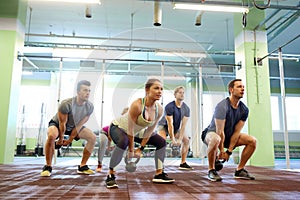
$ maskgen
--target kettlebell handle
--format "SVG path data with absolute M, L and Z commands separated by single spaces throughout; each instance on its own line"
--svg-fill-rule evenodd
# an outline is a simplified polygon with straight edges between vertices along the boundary
M 135 161 L 133 162 L 134 161 L 129 161 L 128 155 L 126 155 L 124 159 L 125 163 L 126 164 L 130 164 L 128 163 L 132 162 L 136 164 L 139 162 L 140 158 L 141 157 L 137 157 Z

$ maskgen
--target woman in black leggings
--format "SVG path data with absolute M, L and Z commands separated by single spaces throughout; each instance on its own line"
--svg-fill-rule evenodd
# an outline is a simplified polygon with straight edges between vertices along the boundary
M 106 181 L 107 188 L 113 188 L 118 186 L 115 180 L 114 169 L 122 160 L 124 151 L 128 148 L 128 158 L 140 157 L 146 144 L 150 144 L 156 146 L 155 157 L 155 163 L 156 171 L 152 181 L 156 183 L 171 183 L 175 180 L 171 178 L 163 171 L 164 166 L 163 165 L 165 156 L 166 142 L 162 137 L 155 133 L 153 133 L 158 121 L 161 117 L 163 113 L 163 108 L 157 101 L 161 98 L 163 89 L 162 84 L 159 79 L 149 79 L 145 85 L 145 90 L 146 94 L 144 98 L 137 99 L 131 104 L 128 112 L 120 117 L 114 120 L 110 126 L 110 136 L 116 145 L 111 157 L 109 166 L 109 170 Z M 134 142 L 140 143 L 140 147 L 134 150 Z

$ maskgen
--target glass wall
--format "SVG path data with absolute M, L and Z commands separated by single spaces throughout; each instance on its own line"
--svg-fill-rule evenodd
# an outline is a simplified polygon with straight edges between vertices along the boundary
M 44 142 L 46 135 L 46 131 L 48 122 L 57 110 L 58 103 L 65 99 L 76 95 L 76 84 L 79 79 L 89 79 L 92 83 L 92 90 L 90 100 L 94 103 L 95 109 L 93 114 L 87 124 L 93 131 L 107 125 L 122 112 L 123 108 L 128 107 L 133 100 L 140 97 L 144 97 L 144 85 L 147 79 L 152 76 L 139 74 L 138 75 L 130 74 L 101 74 L 101 72 L 81 72 L 65 71 L 61 73 L 57 72 L 48 72 L 47 80 L 47 84 L 40 84 L 40 82 L 23 83 L 21 87 L 19 108 L 17 140 L 18 144 L 25 142 L 28 149 L 33 149 L 37 143 L 38 138 L 42 137 Z M 223 91 L 204 91 L 203 97 L 203 116 L 201 120 L 193 117 L 188 121 L 187 132 L 191 139 L 191 144 L 198 143 L 195 139 L 201 132 L 199 127 L 199 123 L 203 123 L 203 128 L 207 127 L 212 119 L 215 105 L 229 94 Z M 164 93 L 160 103 L 165 105 L 174 99 L 173 90 L 177 86 L 182 85 L 186 87 L 185 101 L 191 108 L 191 116 L 196 116 L 199 111 L 193 106 L 199 101 L 192 84 L 189 83 L 194 80 L 194 77 L 181 77 L 168 75 L 163 78 L 164 86 Z M 300 102 L 300 96 L 295 95 L 286 97 L 287 124 L 289 136 L 289 144 L 293 147 L 300 148 L 300 108 L 297 103 Z M 272 126 L 275 145 L 282 147 L 284 143 L 281 97 L 275 94 L 271 96 Z M 27 78 L 23 77 L 24 81 Z M 275 148 L 275 151 L 279 150 Z

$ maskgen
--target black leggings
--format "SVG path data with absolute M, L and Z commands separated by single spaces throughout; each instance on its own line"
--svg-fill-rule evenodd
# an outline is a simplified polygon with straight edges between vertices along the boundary
M 129 139 L 127 133 L 116 125 L 112 124 L 110 127 L 110 136 L 115 144 L 117 145 L 112 153 L 112 155 L 110 161 L 110 169 L 114 169 L 121 161 L 123 157 L 123 155 L 129 144 Z M 159 135 L 155 133 L 153 133 L 149 139 L 147 143 L 156 147 L 155 154 L 155 165 L 156 169 L 163 169 L 163 165 L 165 157 L 166 146 L 166 142 L 164 138 L 163 138 Z M 135 136 L 134 141 L 141 144 L 142 138 L 136 137 Z

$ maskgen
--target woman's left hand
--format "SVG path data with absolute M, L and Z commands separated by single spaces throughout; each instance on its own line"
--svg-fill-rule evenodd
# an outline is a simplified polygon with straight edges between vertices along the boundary
M 138 149 L 135 149 L 134 153 L 134 157 L 136 157 L 137 158 L 142 156 L 142 150 L 140 148 L 136 148 Z

